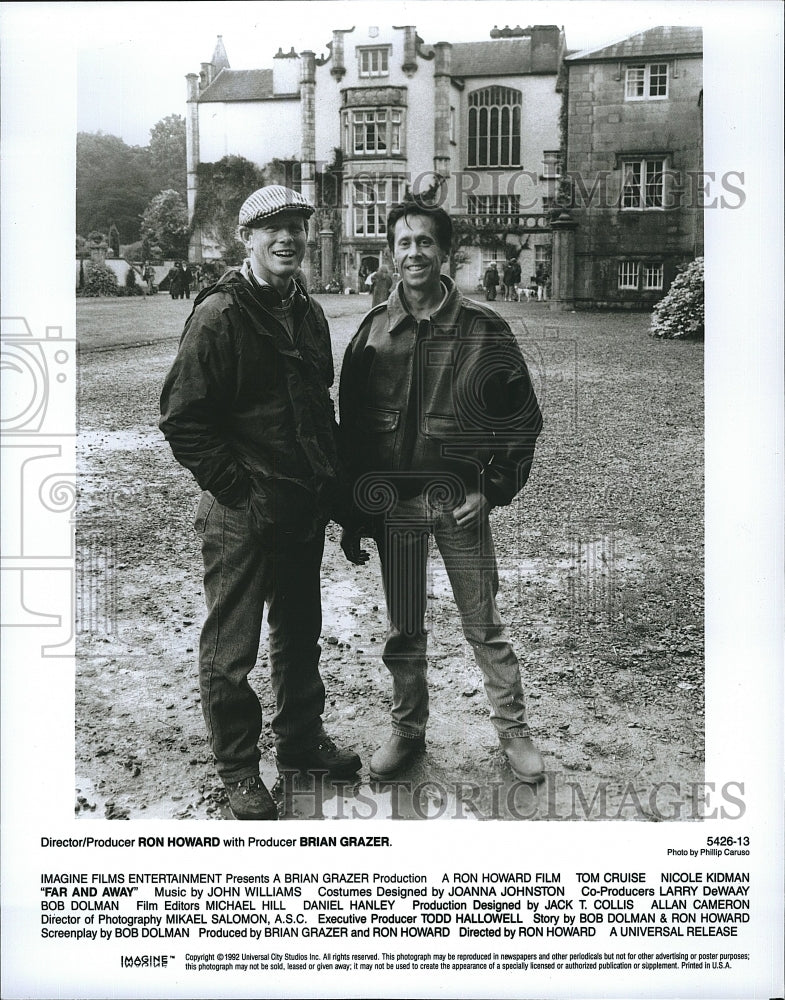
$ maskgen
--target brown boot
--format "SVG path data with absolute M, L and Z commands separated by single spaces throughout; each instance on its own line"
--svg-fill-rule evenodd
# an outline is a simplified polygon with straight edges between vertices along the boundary
M 415 738 L 407 738 L 393 734 L 381 747 L 376 750 L 371 759 L 369 767 L 370 777 L 374 780 L 388 780 L 394 777 L 408 766 L 414 758 L 423 752 L 425 748 L 425 742 L 423 737 Z
M 236 820 L 278 820 L 278 812 L 276 804 L 259 776 L 255 775 L 225 785 L 232 814 Z
M 520 781 L 532 784 L 536 784 L 544 780 L 544 762 L 541 754 L 534 746 L 529 736 L 502 739 L 500 743 L 514 774 Z

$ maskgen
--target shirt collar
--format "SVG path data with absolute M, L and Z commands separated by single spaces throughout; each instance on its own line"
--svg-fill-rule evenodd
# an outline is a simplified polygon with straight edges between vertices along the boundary
M 293 304 L 297 288 L 293 278 L 291 282 L 291 289 L 289 295 L 284 299 L 271 284 L 263 279 L 259 278 L 253 271 L 251 264 L 250 259 L 246 258 L 242 264 L 241 272 L 246 279 L 253 285 L 258 288 L 270 289 L 278 294 L 281 300 L 280 307 L 285 309 L 290 308 Z
M 442 300 L 437 308 L 430 318 L 433 323 L 441 327 L 450 327 L 454 325 L 460 306 L 460 295 L 454 282 L 447 275 L 441 275 L 440 279 L 444 292 Z M 388 321 L 388 332 L 392 334 L 398 332 L 406 322 L 414 319 L 408 309 L 403 292 L 403 282 L 399 281 L 388 301 L 387 309 Z

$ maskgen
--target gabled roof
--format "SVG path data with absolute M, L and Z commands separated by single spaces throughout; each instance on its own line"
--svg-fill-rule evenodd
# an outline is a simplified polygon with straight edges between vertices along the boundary
M 199 95 L 199 102 L 222 102 L 267 100 L 277 97 L 273 91 L 273 69 L 236 70 L 224 69 L 217 76 Z M 292 98 L 299 95 L 281 95 Z
M 451 75 L 457 77 L 512 75 L 521 75 L 536 72 L 549 72 L 556 73 L 558 69 L 558 51 L 554 48 L 553 62 L 533 70 L 532 65 L 532 37 L 522 37 L 463 43 L 453 43 L 451 49 Z
M 452 44 L 451 76 L 474 76 L 512 74 L 521 74 L 530 72 L 531 64 L 531 38 L 498 40 Z
M 609 60 L 680 55 L 703 55 L 702 28 L 681 26 L 659 26 L 627 37 L 619 41 L 606 46 L 581 51 L 565 57 L 568 62 Z

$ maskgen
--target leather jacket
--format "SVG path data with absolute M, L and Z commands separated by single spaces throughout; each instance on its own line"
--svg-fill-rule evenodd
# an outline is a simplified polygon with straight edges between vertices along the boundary
M 293 302 L 293 339 L 270 309 L 282 301 L 273 288 L 254 284 L 237 268 L 228 270 L 217 283 L 200 292 L 184 328 L 177 356 L 162 388 L 160 427 L 179 463 L 191 471 L 200 487 L 226 506 L 247 511 L 252 528 L 267 541 L 275 530 L 306 540 L 329 520 L 337 486 L 338 460 L 334 406 L 329 391 L 334 375 L 329 329 L 321 308 L 296 284 Z
M 466 490 L 481 490 L 492 506 L 508 505 L 527 481 L 543 419 L 520 347 L 507 323 L 496 312 L 463 296 L 448 277 L 441 277 L 447 295 L 431 319 L 418 321 L 408 312 L 400 283 L 386 302 L 366 315 L 344 356 L 340 385 L 340 436 L 345 465 L 355 484 L 361 479 L 385 484 L 401 498 L 414 496 L 439 481 L 447 495 L 459 488 L 453 503 L 460 503 Z

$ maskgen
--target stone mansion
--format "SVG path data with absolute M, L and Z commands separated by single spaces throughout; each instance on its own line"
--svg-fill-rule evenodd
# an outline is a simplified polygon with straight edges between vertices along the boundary
M 262 167 L 276 160 L 295 165 L 291 183 L 318 204 L 325 174 L 339 183 L 334 212 L 320 212 L 312 219 L 304 268 L 310 281 L 325 283 L 337 277 L 348 287 L 356 287 L 358 274 L 390 262 L 384 234 L 387 209 L 409 192 L 430 192 L 451 214 L 461 243 L 453 265 L 458 286 L 473 293 L 491 260 L 519 259 L 523 284 L 538 274 L 547 276 L 554 305 L 647 308 L 666 291 L 678 265 L 702 253 L 702 221 L 697 199 L 688 197 L 685 176 L 702 169 L 702 41 L 700 28 L 657 27 L 597 50 L 569 53 L 563 29 L 553 25 L 493 29 L 487 41 L 425 43 L 412 25 L 335 29 L 324 54 L 278 50 L 269 69 L 232 70 L 220 36 L 211 60 L 187 77 L 188 210 L 192 219 L 196 203 L 199 165 L 237 154 Z M 207 260 L 221 255 L 210 234 L 197 226 L 189 249 L 192 261 Z

